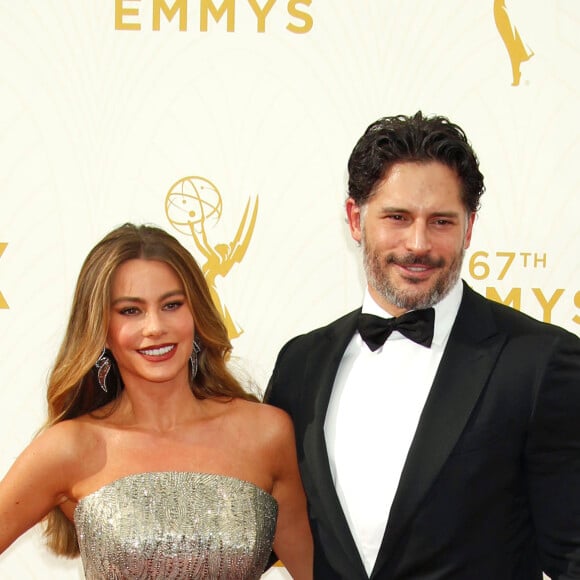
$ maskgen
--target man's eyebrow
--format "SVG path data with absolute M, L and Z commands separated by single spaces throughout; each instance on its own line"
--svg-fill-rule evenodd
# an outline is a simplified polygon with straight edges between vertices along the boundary
M 380 209 L 384 213 L 395 213 L 408 214 L 413 212 L 409 209 L 405 208 L 401 208 L 393 206 L 387 206 Z M 436 211 L 429 213 L 433 216 L 448 217 L 458 217 L 461 213 L 453 210 L 447 211 Z
M 402 213 L 409 213 L 409 210 L 404 208 L 400 208 L 392 206 L 386 206 L 381 208 L 382 212 Z
M 460 212 L 454 211 L 441 211 L 437 212 L 433 212 L 432 216 L 447 217 L 458 217 L 460 214 Z

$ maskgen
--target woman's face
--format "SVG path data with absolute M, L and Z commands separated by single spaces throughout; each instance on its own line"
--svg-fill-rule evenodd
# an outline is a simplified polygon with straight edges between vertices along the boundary
M 161 384 L 178 381 L 189 381 L 189 363 L 194 335 L 193 316 L 187 303 L 183 285 L 173 269 L 166 263 L 154 260 L 132 259 L 120 265 L 113 276 L 111 292 L 110 317 L 107 339 L 107 346 L 111 351 L 117 363 L 125 385 L 143 381 Z

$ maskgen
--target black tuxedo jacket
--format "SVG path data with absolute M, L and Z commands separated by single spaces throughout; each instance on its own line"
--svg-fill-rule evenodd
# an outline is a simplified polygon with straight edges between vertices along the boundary
M 543 570 L 554 579 L 580 579 L 580 338 L 560 328 L 537 321 L 503 305 L 485 299 L 464 285 L 463 299 L 436 377 L 424 406 L 389 515 L 386 531 L 371 578 L 379 580 L 541 580 Z M 341 358 L 355 331 L 358 309 L 325 327 L 293 339 L 280 351 L 266 395 L 267 402 L 285 409 L 294 420 L 299 464 L 306 493 L 315 546 L 315 579 L 363 580 L 368 578 L 335 491 L 329 465 L 323 429 L 328 402 Z M 389 460 L 389 441 L 376 441 L 376 461 Z

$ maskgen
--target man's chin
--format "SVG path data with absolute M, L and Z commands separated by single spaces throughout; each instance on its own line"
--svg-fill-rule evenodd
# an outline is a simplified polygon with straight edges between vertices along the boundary
M 405 309 L 406 311 L 424 308 L 427 308 L 433 305 L 433 300 L 430 295 L 420 294 L 422 295 L 417 295 L 401 297 L 399 301 L 399 308 Z
M 434 284 L 425 284 L 424 281 L 416 281 L 390 288 L 381 293 L 385 299 L 398 308 L 406 310 L 412 310 L 420 308 L 426 308 L 432 306 L 437 300 L 438 293 Z

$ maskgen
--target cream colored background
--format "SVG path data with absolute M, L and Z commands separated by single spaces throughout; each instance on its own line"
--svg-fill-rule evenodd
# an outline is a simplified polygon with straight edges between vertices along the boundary
M 363 289 L 358 252 L 349 238 L 343 215 L 347 157 L 367 125 L 381 115 L 416 112 L 445 114 L 464 128 L 478 153 L 488 186 L 471 250 L 489 252 L 491 272 L 486 280 L 473 280 L 466 266 L 464 276 L 480 292 L 493 285 L 506 295 L 510 288 L 521 288 L 521 309 L 540 319 L 544 314 L 531 288 L 539 288 L 548 299 L 559 288 L 564 292 L 551 311 L 551 320 L 578 334 L 580 321 L 578 240 L 579 78 L 578 73 L 580 5 L 576 0 L 515 0 L 507 4 L 513 22 L 536 55 L 522 66 L 521 86 L 513 87 L 508 56 L 493 19 L 493 0 L 312 0 L 293 5 L 312 20 L 312 29 L 299 35 L 287 29 L 305 22 L 289 13 L 288 0 L 276 0 L 260 34 L 248 0 L 235 0 L 234 32 L 227 32 L 225 18 L 200 32 L 200 7 L 205 0 L 188 0 L 187 31 L 178 31 L 178 17 L 169 23 L 162 14 L 160 31 L 152 31 L 153 0 L 124 2 L 141 13 L 124 21 L 141 23 L 141 31 L 115 30 L 115 0 L 0 0 L 0 241 L 9 244 L 0 259 L 0 290 L 10 308 L 0 310 L 0 474 L 4 473 L 44 420 L 45 380 L 64 329 L 75 280 L 86 253 L 108 230 L 125 221 L 151 222 L 166 228 L 195 253 L 192 240 L 172 229 L 164 213 L 165 194 L 175 181 L 189 175 L 200 175 L 216 183 L 224 202 L 222 221 L 205 227 L 215 243 L 232 241 L 248 197 L 260 196 L 257 226 L 245 257 L 219 285 L 220 295 L 245 333 L 233 343 L 241 366 L 264 388 L 279 348 L 289 337 L 327 322 L 359 304 Z M 0 577 L 4 580 L 81 578 L 80 565 L 52 558 L 43 548 L 35 528 L 0 557 Z M 495 252 L 516 252 L 517 258 L 502 282 L 496 280 L 503 264 Z M 545 267 L 531 267 L 533 255 L 546 256 Z M 520 253 L 532 253 L 527 267 Z

